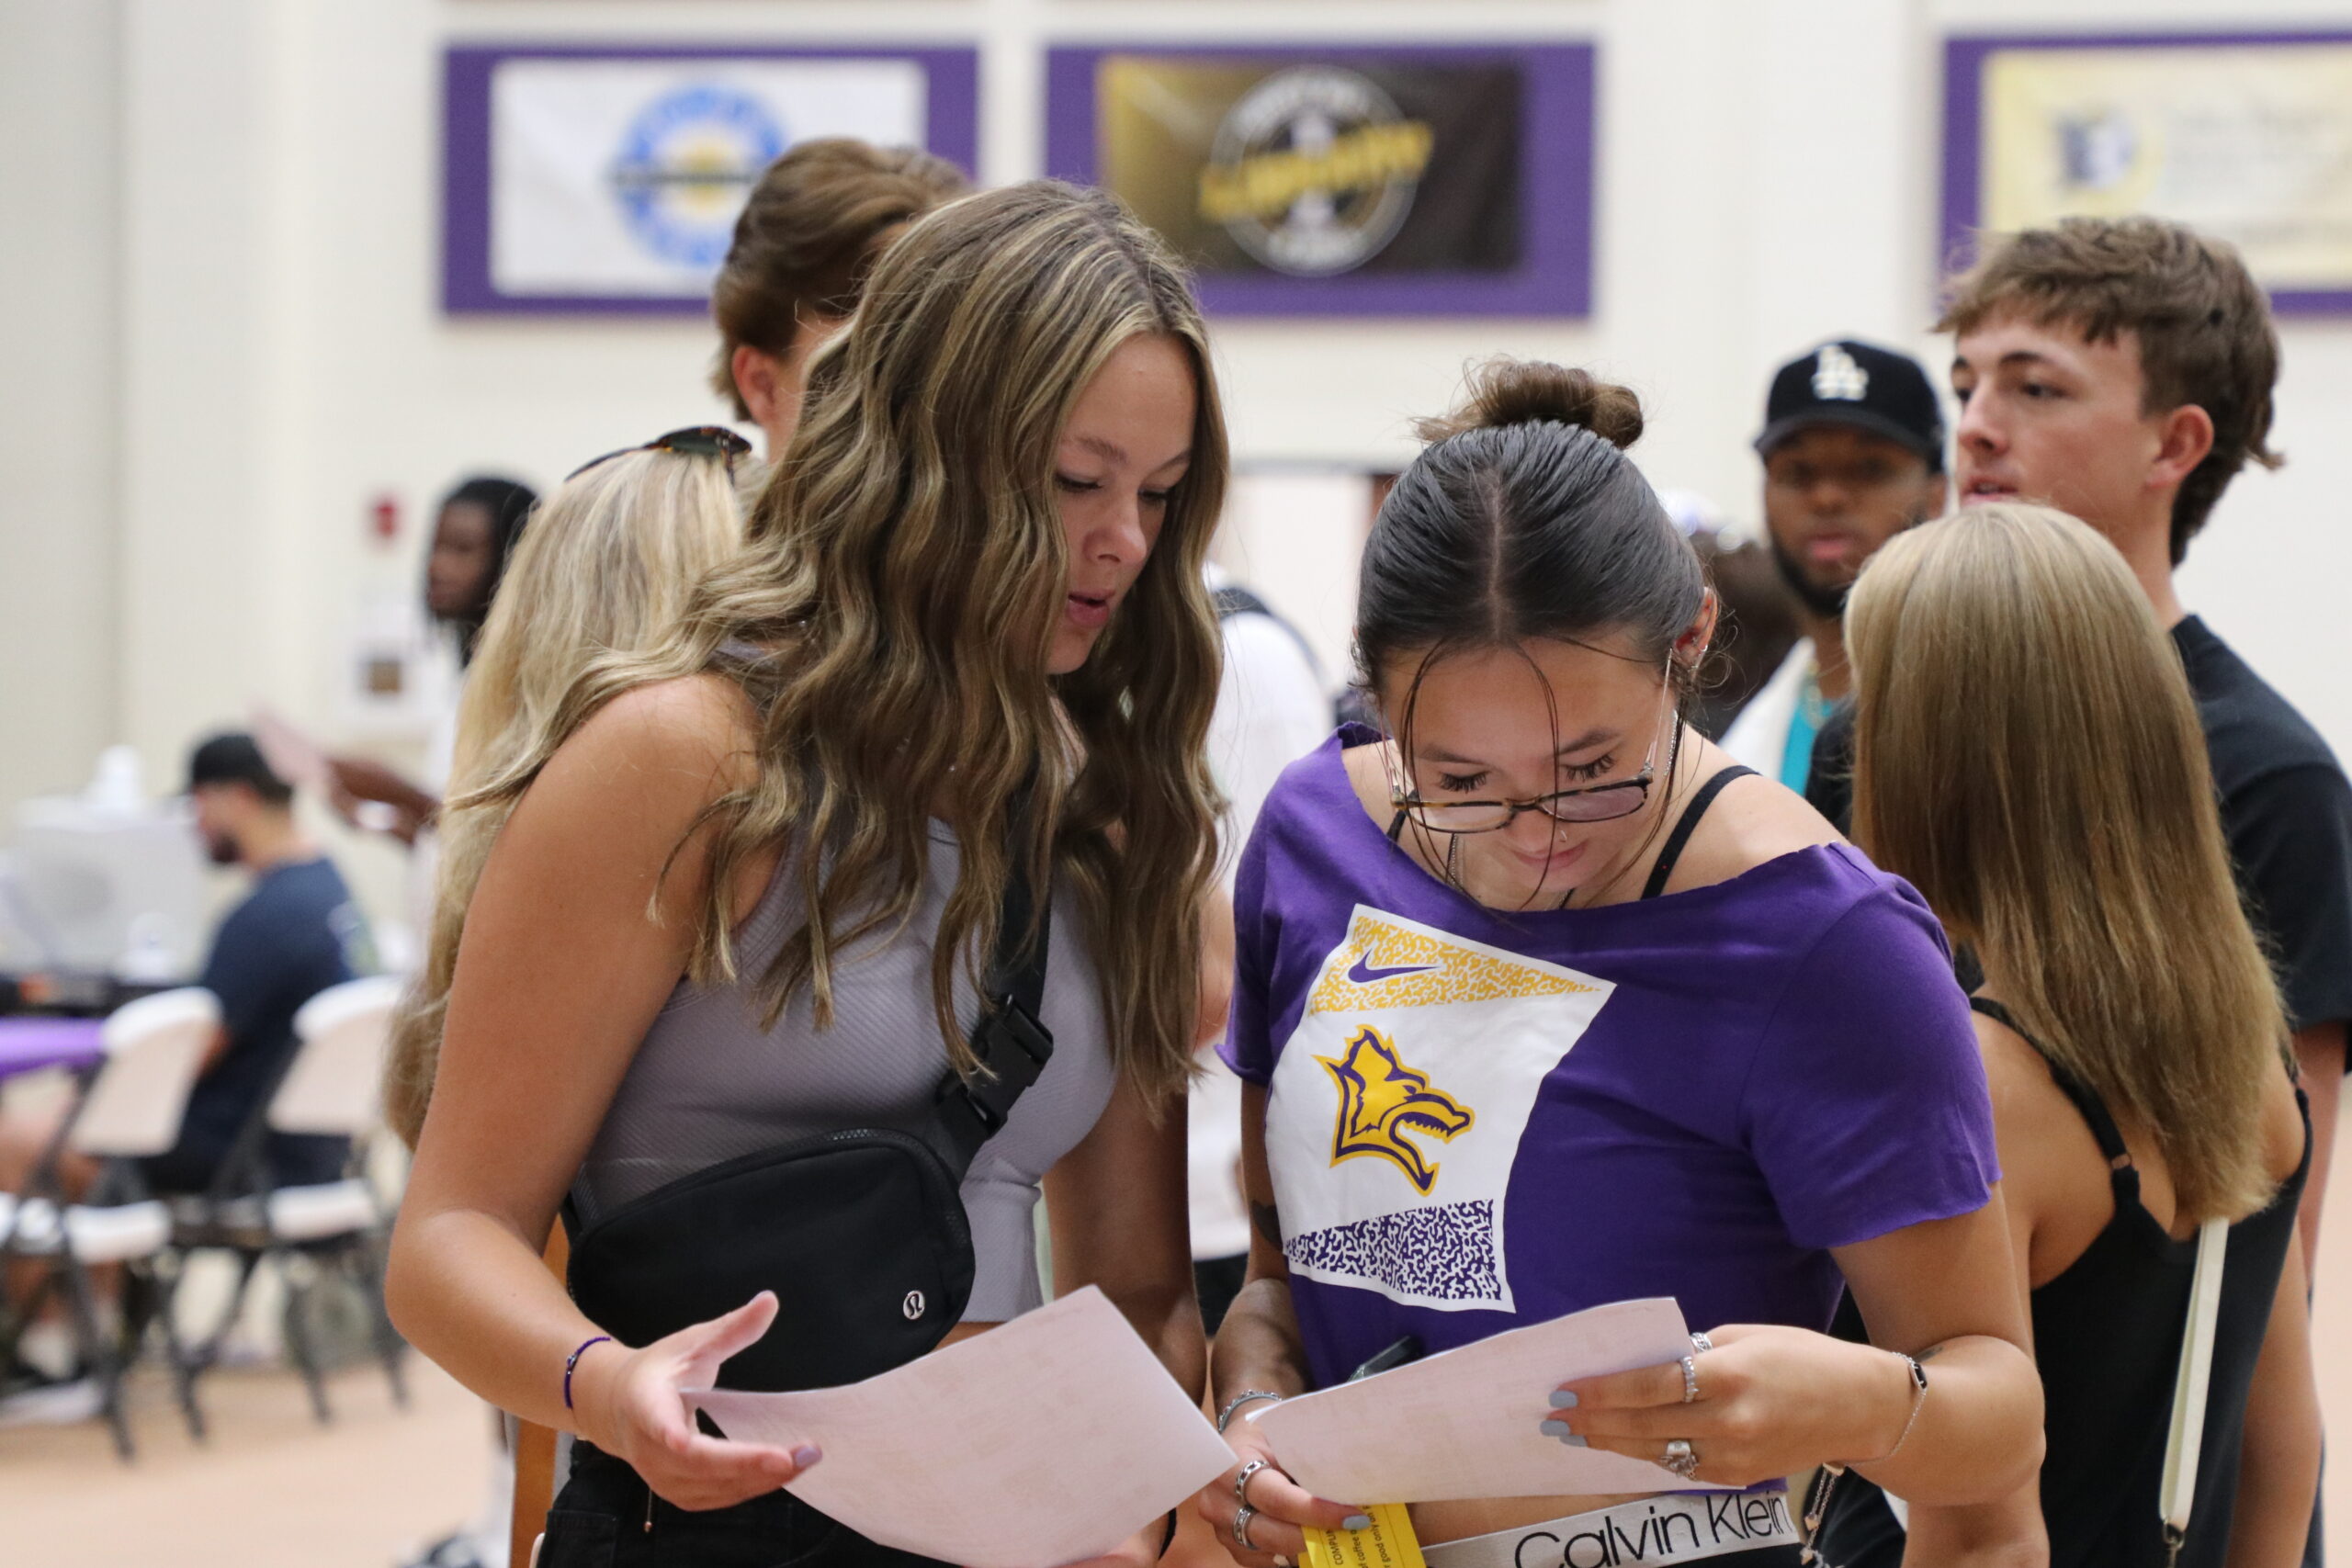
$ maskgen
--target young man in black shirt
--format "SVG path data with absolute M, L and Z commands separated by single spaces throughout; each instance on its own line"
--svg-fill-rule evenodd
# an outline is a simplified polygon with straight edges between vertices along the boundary
M 2264 297 L 2233 248 L 2159 219 L 2075 220 L 2009 238 L 1959 281 L 1941 327 L 1957 334 L 1951 382 L 1961 407 L 1954 465 L 1962 504 L 2017 497 L 2047 502 L 2083 518 L 2117 546 L 2179 649 L 2204 724 L 2226 834 L 2250 914 L 2273 951 L 2312 1109 L 2314 1161 L 2301 1215 L 2306 1262 L 2315 1249 L 2352 1014 L 2352 788 L 2316 730 L 2177 599 L 2173 575 L 2231 479 L 2245 463 L 2278 464 L 2267 444 L 2279 347 Z

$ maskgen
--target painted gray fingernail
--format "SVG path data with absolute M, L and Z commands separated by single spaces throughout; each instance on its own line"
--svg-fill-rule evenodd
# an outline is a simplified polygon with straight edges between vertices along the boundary
M 1586 1438 L 1571 1432 L 1559 1437 L 1558 1440 L 1566 1446 L 1575 1448 L 1584 1448 L 1588 1446 Z
M 1576 1408 L 1580 1401 L 1576 1392 L 1566 1390 L 1556 1390 L 1549 1396 L 1550 1407 L 1556 1409 L 1569 1409 Z
M 1539 1424 L 1539 1431 L 1546 1437 L 1564 1438 L 1573 1435 L 1572 1430 L 1565 1421 L 1557 1419 L 1545 1419 Z
M 1374 1522 L 1368 1514 L 1355 1513 L 1347 1516 L 1343 1520 L 1343 1528 L 1351 1530 L 1360 1530 L 1369 1529 Z
M 818 1463 L 822 1458 L 821 1450 L 815 1445 L 803 1444 L 792 1450 L 790 1457 L 797 1469 L 805 1470 Z

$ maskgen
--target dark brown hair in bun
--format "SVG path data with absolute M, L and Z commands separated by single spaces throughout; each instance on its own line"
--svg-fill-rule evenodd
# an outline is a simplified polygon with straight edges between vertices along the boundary
M 1583 369 L 1498 355 L 1470 370 L 1465 400 L 1446 416 L 1419 420 L 1413 428 L 1424 441 L 1437 442 L 1475 430 L 1502 428 L 1542 422 L 1588 429 L 1621 450 L 1630 446 L 1644 432 L 1644 419 L 1638 396 L 1626 387 L 1600 380 Z
M 1671 651 L 1702 611 L 1706 591 L 1703 570 L 1691 545 L 1663 510 L 1646 479 L 1623 449 L 1643 430 L 1639 401 L 1631 390 L 1557 365 L 1498 359 L 1476 367 L 1458 411 L 1420 427 L 1432 439 L 1390 490 L 1368 538 L 1360 567 L 1356 642 L 1360 681 L 1372 694 L 1409 711 L 1420 671 L 1454 651 L 1548 639 L 1611 647 L 1682 682 L 1690 675 Z

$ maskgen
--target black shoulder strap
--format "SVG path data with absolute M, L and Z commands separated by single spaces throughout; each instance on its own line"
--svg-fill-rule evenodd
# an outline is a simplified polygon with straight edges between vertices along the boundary
M 2052 1058 L 2041 1042 L 2026 1030 L 2004 1004 L 1980 996 L 1969 996 L 1970 1009 L 2003 1025 L 2019 1037 L 2042 1058 L 2055 1083 L 2081 1114 L 2111 1168 L 2120 1170 L 2132 1164 L 2128 1149 L 2101 1099 L 2063 1065 Z
M 1717 772 L 1703 783 L 1690 799 L 1666 840 L 1641 895 L 1643 900 L 1660 897 L 1676 864 L 1704 814 L 1723 789 L 1739 778 L 1753 775 L 1754 770 L 1736 762 Z
M 1039 904 L 1016 852 L 999 912 L 999 931 L 987 974 L 981 1015 L 969 1039 L 981 1068 L 969 1080 L 951 1066 L 935 1090 L 933 1115 L 937 1146 L 959 1181 L 983 1144 L 1003 1127 L 1015 1103 L 1041 1077 L 1052 1055 L 1055 1041 L 1041 1019 L 1052 920 L 1050 899 Z M 1016 831 L 1010 840 L 1017 847 L 1026 837 Z

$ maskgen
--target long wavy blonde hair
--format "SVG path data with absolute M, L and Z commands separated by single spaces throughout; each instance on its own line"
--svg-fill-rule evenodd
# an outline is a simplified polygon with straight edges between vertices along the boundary
M 546 730 L 564 695 L 594 661 L 611 653 L 642 650 L 674 627 L 696 582 L 741 547 L 743 529 L 738 484 L 755 466 L 738 458 L 734 477 L 721 457 L 638 449 L 603 460 L 569 479 L 545 502 L 525 531 L 485 624 L 461 700 L 449 796 L 437 826 L 441 852 L 424 964 L 397 1012 L 384 1069 L 386 1121 L 412 1147 L 422 1125 L 435 1075 L 447 997 L 468 906 L 513 799 L 474 799 L 478 785 L 512 767 Z
M 1203 754 L 1220 651 L 1201 570 L 1228 477 L 1227 446 L 1204 326 L 1178 262 L 1110 197 L 1035 181 L 967 197 L 920 220 L 877 264 L 852 324 L 812 362 L 802 421 L 752 515 L 748 549 L 704 584 L 675 636 L 644 657 L 605 660 L 571 692 L 535 745 L 484 786 L 482 799 L 513 799 L 581 724 L 620 693 L 713 669 L 744 685 L 759 715 L 757 781 L 709 807 L 715 838 L 687 972 L 704 984 L 734 977 L 730 897 L 738 870 L 786 845 L 808 919 L 755 982 L 769 1024 L 804 985 L 820 1030 L 833 1021 L 835 955 L 863 936 L 904 927 L 924 892 L 931 814 L 944 811 L 963 852 L 933 948 L 933 1004 L 949 1058 L 967 1073 L 975 1065 L 955 1013 L 958 972 L 977 981 L 1015 857 L 1037 886 L 1053 873 L 1077 895 L 1120 1066 L 1155 1100 L 1185 1081 L 1197 1004 L 1203 896 L 1214 871 L 1217 799 Z M 1068 548 L 1055 494 L 1056 448 L 1078 397 L 1119 345 L 1141 334 L 1167 334 L 1189 351 L 1197 394 L 1190 458 L 1147 564 L 1080 670 L 1049 678 L 1046 654 L 1068 586 Z
M 1973 944 L 2006 1003 L 2054 1059 L 2158 1145 L 2186 1219 L 2239 1218 L 2262 1207 L 2273 1189 L 2261 1158 L 2260 1110 L 2267 1077 L 2280 1070 L 2286 1027 L 2271 973 L 2238 899 L 2220 826 L 2203 736 L 2180 660 L 2118 551 L 2087 525 L 2046 507 L 1996 503 L 1904 533 L 1875 556 L 1851 592 L 1846 636 L 1858 689 L 1855 836 L 1873 860 L 1915 885 L 1956 940 Z

